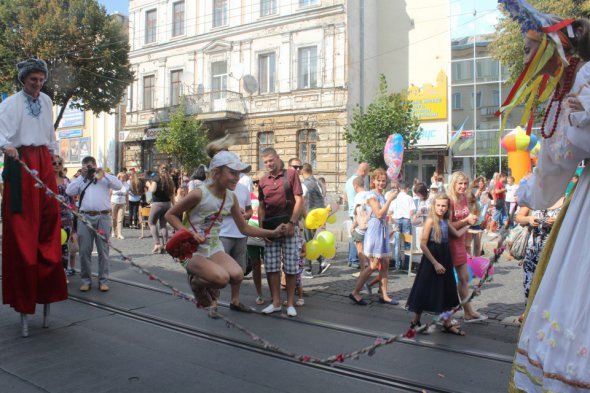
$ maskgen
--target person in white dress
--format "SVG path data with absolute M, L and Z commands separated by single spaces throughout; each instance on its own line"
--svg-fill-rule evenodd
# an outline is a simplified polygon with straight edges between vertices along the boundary
M 559 231 L 546 269 L 534 298 L 529 300 L 530 304 L 517 347 L 515 361 L 513 384 L 509 391 L 544 392 L 590 392 L 590 363 L 589 359 L 590 337 L 590 304 L 587 289 L 587 280 L 590 275 L 590 257 L 585 246 L 590 243 L 590 198 L 586 198 L 590 191 L 590 172 L 584 171 L 581 177 Z M 556 41 L 551 35 L 535 31 L 525 31 L 525 63 L 530 64 L 539 51 L 539 58 L 543 51 L 554 50 L 553 55 L 545 65 L 539 65 L 540 73 L 547 75 L 558 75 L 558 68 L 563 65 L 563 75 L 547 108 L 547 113 L 541 132 L 544 138 L 535 174 L 517 190 L 518 204 L 533 209 L 547 209 L 564 195 L 566 188 L 580 161 L 590 156 L 590 97 L 582 91 L 590 86 L 590 52 L 590 21 L 585 19 L 563 21 L 551 15 L 541 14 L 542 18 L 535 18 L 539 13 L 524 1 L 520 0 L 519 4 L 530 7 L 528 14 L 542 26 L 550 28 L 560 22 Z M 513 18 L 518 14 L 518 9 L 509 9 Z M 547 49 L 543 48 L 548 36 L 550 43 Z M 527 29 L 532 25 L 524 23 Z

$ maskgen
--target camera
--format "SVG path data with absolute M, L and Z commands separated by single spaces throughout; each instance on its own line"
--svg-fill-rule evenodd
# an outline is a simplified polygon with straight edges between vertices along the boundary
M 96 168 L 90 165 L 87 165 L 87 172 L 86 177 L 89 179 L 93 178 L 96 172 Z

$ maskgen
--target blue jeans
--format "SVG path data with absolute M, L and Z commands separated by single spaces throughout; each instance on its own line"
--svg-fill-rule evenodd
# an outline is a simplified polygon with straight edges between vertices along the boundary
M 399 229 L 399 231 L 395 232 L 394 239 L 395 239 L 394 254 L 395 265 L 396 269 L 403 268 L 405 264 L 405 257 L 403 263 L 401 256 L 403 256 L 403 252 L 401 252 L 400 247 L 402 237 L 401 234 L 412 234 L 410 219 L 406 218 L 399 218 L 395 222 Z M 407 250 L 410 248 L 411 244 L 404 242 L 404 249 Z
M 504 204 L 503 202 L 501 210 L 496 207 L 493 218 L 493 220 L 497 222 L 498 226 L 498 228 L 502 227 L 505 223 L 508 217 L 507 211 L 505 202 Z

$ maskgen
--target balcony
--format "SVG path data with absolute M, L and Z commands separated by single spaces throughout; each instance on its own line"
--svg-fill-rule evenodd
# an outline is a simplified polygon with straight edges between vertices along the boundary
M 241 119 L 248 109 L 241 93 L 225 90 L 212 92 L 185 96 L 186 102 L 186 115 L 196 115 L 198 120 L 207 121 L 231 120 Z
M 246 104 L 241 94 L 233 91 L 225 90 L 221 91 L 190 95 L 185 96 L 186 102 L 185 110 L 187 115 L 196 115 L 197 119 L 205 122 L 210 121 L 233 120 L 242 119 L 247 110 Z M 126 113 L 126 127 L 134 127 L 160 123 L 169 121 L 169 117 L 176 110 L 176 106 L 170 106 L 144 110 L 139 110 Z

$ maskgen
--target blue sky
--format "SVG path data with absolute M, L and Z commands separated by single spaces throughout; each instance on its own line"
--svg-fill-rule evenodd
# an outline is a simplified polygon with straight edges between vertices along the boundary
M 108 14 L 113 13 L 118 11 L 120 13 L 126 15 L 128 15 L 128 10 L 129 4 L 128 0 L 98 0 L 98 2 L 106 7 Z
M 450 0 L 451 14 L 451 38 L 459 38 L 472 35 L 489 33 L 493 32 L 498 19 L 501 15 L 497 8 L 498 7 L 497 0 Z

